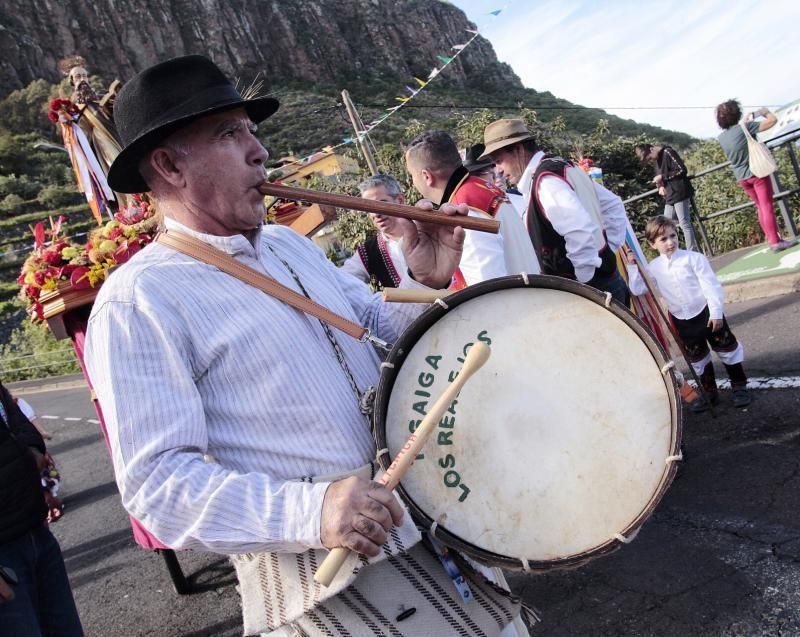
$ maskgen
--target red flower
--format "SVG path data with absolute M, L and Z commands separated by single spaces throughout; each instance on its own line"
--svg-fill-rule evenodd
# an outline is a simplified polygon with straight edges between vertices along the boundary
M 63 260 L 60 253 L 60 249 L 56 250 L 50 249 L 42 252 L 42 260 L 46 263 L 50 265 L 57 265 L 62 264 Z
M 58 98 L 50 101 L 50 109 L 48 113 L 48 118 L 55 123 L 59 121 L 59 116 L 62 112 L 71 117 L 79 112 L 77 106 L 68 99 L 62 99 Z
M 38 222 L 32 229 L 33 234 L 36 247 L 40 247 L 44 244 L 45 236 L 44 224 L 42 222 Z
M 78 289 L 84 289 L 90 287 L 90 282 L 88 276 L 89 268 L 84 266 L 77 266 L 72 272 L 70 278 L 70 282 L 73 288 Z
M 78 266 L 69 264 L 61 268 L 59 272 L 58 278 L 64 280 L 69 279 L 71 275 L 75 270 Z
M 108 235 L 109 239 L 114 240 L 116 240 L 119 236 L 123 234 L 124 230 L 120 227 L 118 226 L 116 227 L 115 227 L 110 231 Z

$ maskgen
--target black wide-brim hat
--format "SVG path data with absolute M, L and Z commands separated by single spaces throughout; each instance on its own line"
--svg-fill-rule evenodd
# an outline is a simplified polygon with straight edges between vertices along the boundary
M 475 172 L 482 169 L 494 166 L 495 162 L 490 158 L 478 159 L 484 154 L 485 148 L 484 144 L 478 143 L 465 149 L 465 157 L 463 163 L 464 168 L 470 172 Z
M 123 149 L 113 162 L 108 172 L 108 182 L 113 190 L 123 193 L 146 192 L 149 188 L 139 171 L 139 163 L 159 142 L 198 118 L 239 107 L 244 108 L 253 123 L 259 123 L 274 113 L 280 103 L 271 97 L 244 99 L 216 65 L 205 56 L 191 55 L 169 60 L 146 69 L 126 83 L 115 100 L 114 109 L 114 122 L 121 138 Z

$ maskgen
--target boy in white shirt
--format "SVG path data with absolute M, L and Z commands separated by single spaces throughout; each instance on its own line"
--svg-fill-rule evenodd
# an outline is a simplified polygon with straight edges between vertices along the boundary
M 734 406 L 742 408 L 750 404 L 751 398 L 746 388 L 747 378 L 742 365 L 744 354 L 743 348 L 731 331 L 723 314 L 723 290 L 706 257 L 701 253 L 679 249 L 676 223 L 663 215 L 650 218 L 645 227 L 645 238 L 660 255 L 647 266 L 648 273 L 653 277 L 668 307 L 670 318 L 682 340 L 688 357 L 712 404 L 718 403 L 718 391 L 711 357 L 710 348 L 717 353 L 730 377 Z M 628 258 L 629 288 L 634 295 L 642 295 L 648 290 L 630 253 Z M 709 406 L 702 397 L 690 404 L 692 412 L 705 411 Z

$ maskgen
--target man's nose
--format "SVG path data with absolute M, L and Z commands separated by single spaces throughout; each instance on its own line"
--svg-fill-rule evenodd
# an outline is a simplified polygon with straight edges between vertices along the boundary
M 251 131 L 249 132 L 250 144 L 250 161 L 256 165 L 260 165 L 269 159 L 269 153 L 261 142 L 261 140 L 256 137 L 256 134 Z
M 253 148 L 251 158 L 252 163 L 257 165 L 261 165 L 266 162 L 269 156 L 268 152 L 255 135 L 252 136 Z

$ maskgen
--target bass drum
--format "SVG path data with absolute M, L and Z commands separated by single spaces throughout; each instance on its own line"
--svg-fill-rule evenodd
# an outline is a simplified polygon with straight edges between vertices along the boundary
M 485 564 L 509 569 L 538 570 L 575 565 L 629 542 L 658 503 L 673 478 L 680 447 L 680 406 L 672 363 L 641 322 L 607 295 L 587 286 L 561 278 L 529 275 L 496 279 L 469 287 L 431 306 L 402 335 L 383 365 L 375 403 L 374 425 L 381 463 L 385 469 L 461 366 L 466 352 L 475 341 L 485 341 L 493 352 L 488 362 L 467 384 L 441 421 L 397 489 L 417 521 L 442 542 Z

